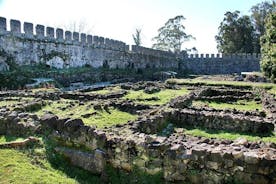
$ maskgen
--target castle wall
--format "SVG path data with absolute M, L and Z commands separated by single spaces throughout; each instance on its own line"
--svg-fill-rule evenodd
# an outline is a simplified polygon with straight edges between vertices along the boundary
M 195 54 L 196 55 L 191 55 L 188 57 L 183 58 L 180 64 L 180 68 L 184 70 L 191 71 L 195 74 L 228 74 L 246 72 L 256 71 L 260 71 L 260 55 L 254 54 L 241 54 L 217 55 L 208 55 L 210 54 L 202 55 L 204 54 L 199 55 Z
M 29 65 L 41 63 L 46 63 L 54 67 L 56 61 L 59 68 L 78 67 L 88 65 L 96 68 L 100 67 L 119 68 L 162 68 L 169 69 L 173 68 L 187 71 L 191 73 L 200 74 L 219 74 L 238 73 L 244 71 L 260 71 L 259 63 L 260 57 L 256 56 L 243 55 L 235 56 L 223 56 L 205 55 L 192 55 L 188 56 L 184 54 L 175 54 L 171 52 L 162 51 L 138 46 L 130 46 L 120 41 L 93 35 L 87 35 L 83 33 L 73 32 L 68 31 L 58 28 L 56 29 L 42 25 L 35 26 L 31 23 L 25 22 L 21 26 L 21 22 L 17 20 L 10 20 L 10 30 L 7 30 L 7 20 L 0 16 L 0 54 L 11 56 L 17 65 Z M 1 61 L 6 63 L 9 61 Z

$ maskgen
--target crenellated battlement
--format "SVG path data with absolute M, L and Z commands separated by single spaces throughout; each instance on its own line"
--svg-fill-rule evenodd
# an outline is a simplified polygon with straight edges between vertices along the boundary
M 191 55 L 184 54 L 180 54 L 176 55 L 175 53 L 171 52 L 153 49 L 140 46 L 132 45 L 131 48 L 125 43 L 121 41 L 111 39 L 95 35 L 94 36 L 83 33 L 73 32 L 61 29 L 62 28 L 55 28 L 38 24 L 34 27 L 33 23 L 25 22 L 23 24 L 23 32 L 21 32 L 21 22 L 18 20 L 11 19 L 9 23 L 10 25 L 10 30 L 7 30 L 7 21 L 5 17 L 0 17 L 0 34 L 11 34 L 15 36 L 19 36 L 23 37 L 41 40 L 45 40 L 59 42 L 63 42 L 73 44 L 79 44 L 89 46 L 93 46 L 97 48 L 102 48 L 115 50 L 122 51 L 130 51 L 133 53 L 135 53 L 160 57 L 177 57 L 184 58 L 189 60 L 208 59 L 219 59 L 224 58 L 226 59 L 230 58 L 235 59 L 251 59 L 260 58 L 260 55 L 256 54 L 189 54 Z
M 260 59 L 261 55 L 256 53 L 241 53 L 237 54 L 194 54 L 184 55 L 185 58 L 190 59 Z
M 260 71 L 259 61 L 261 56 L 257 54 L 186 54 L 186 52 L 176 53 L 133 45 L 131 47 L 125 43 L 121 41 L 90 34 L 69 31 L 39 24 L 35 25 L 29 22 L 23 22 L 23 24 L 18 20 L 12 19 L 8 21 L 5 17 L 0 17 L 0 50 L 4 51 L 7 55 L 12 56 L 18 65 L 26 65 L 36 63 L 41 63 L 45 62 L 51 66 L 60 68 L 67 67 L 77 67 L 87 65 L 97 68 L 105 66 L 111 68 L 163 68 L 167 69 L 175 68 L 179 70 L 183 70 L 198 74 L 219 74 L 238 73 L 244 71 Z M 7 62 L 0 60 L 0 69 L 2 64 L 7 69 Z
M 148 48 L 140 46 L 132 45 L 131 47 L 131 51 L 135 53 L 143 54 L 148 55 L 158 56 L 165 57 L 176 57 L 176 54 L 175 54 L 171 52 L 159 50 L 154 49 L 150 48 Z
M 24 38 L 33 39 L 52 41 L 59 42 L 63 42 L 73 44 L 80 44 L 88 46 L 94 46 L 97 48 L 104 48 L 117 50 L 122 51 L 129 51 L 129 47 L 124 42 L 112 39 L 94 35 L 94 36 L 83 33 L 73 32 L 61 29 L 62 28 L 55 28 L 38 24 L 34 26 L 32 23 L 26 22 L 23 23 L 23 30 L 22 32 L 21 21 L 12 19 L 9 21 L 10 29 L 11 30 L 7 30 L 7 19 L 3 17 L 0 17 L 0 34 L 11 34 L 14 36 L 19 36 Z

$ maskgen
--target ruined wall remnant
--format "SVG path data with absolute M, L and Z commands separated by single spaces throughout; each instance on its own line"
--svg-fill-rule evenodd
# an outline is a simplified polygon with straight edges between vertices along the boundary
M 110 68 L 128 68 L 135 69 L 152 68 L 179 69 L 198 74 L 220 74 L 239 73 L 243 71 L 260 71 L 259 61 L 261 56 L 255 55 L 221 55 L 207 54 L 204 58 L 204 55 L 197 55 L 175 54 L 171 52 L 162 51 L 138 46 L 130 46 L 120 41 L 93 35 L 89 35 L 82 33 L 66 31 L 59 28 L 56 29 L 42 25 L 34 25 L 25 21 L 22 26 L 19 20 L 9 20 L 10 30 L 7 30 L 7 22 L 6 18 L 0 17 L 0 49 L 2 49 L 7 53 L 14 57 L 15 62 L 19 65 L 27 65 L 33 63 L 50 63 L 53 67 L 57 66 L 52 62 L 58 57 L 64 63 L 59 62 L 58 68 L 65 67 L 79 67 L 87 65 L 96 68 L 106 65 Z
M 183 58 L 180 68 L 184 69 L 189 70 L 196 74 L 224 74 L 239 73 L 243 71 L 260 71 L 260 64 L 259 66 L 260 58 L 260 54 L 221 54 L 223 55 L 217 54 L 218 55 L 210 54 L 212 55 L 206 54 L 207 55 L 201 54 L 202 55 L 197 54 L 193 54 Z

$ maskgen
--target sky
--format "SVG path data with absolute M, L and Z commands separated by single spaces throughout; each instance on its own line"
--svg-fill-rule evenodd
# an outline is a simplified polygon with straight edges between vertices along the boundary
M 250 8 L 264 0 L 0 0 L 0 16 L 6 17 L 8 21 L 11 19 L 16 19 L 22 22 L 31 22 L 35 24 L 41 24 L 47 26 L 64 28 L 73 22 L 85 22 L 92 35 L 102 36 L 122 41 L 130 45 L 134 44 L 132 36 L 136 28 L 142 29 L 142 46 L 151 47 L 153 43 L 151 39 L 158 34 L 158 29 L 164 25 L 167 20 L 178 15 L 183 15 L 186 19 L 183 23 L 186 29 L 186 33 L 194 36 L 196 40 L 185 42 L 181 48 L 189 48 L 196 47 L 199 53 L 217 53 L 216 42 L 214 38 L 218 31 L 219 24 L 223 19 L 225 12 L 239 10 L 242 15 L 249 14 Z

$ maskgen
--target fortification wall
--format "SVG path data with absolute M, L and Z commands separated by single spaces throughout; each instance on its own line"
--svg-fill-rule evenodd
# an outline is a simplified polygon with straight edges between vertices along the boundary
M 179 63 L 173 58 L 168 58 L 165 54 L 161 55 L 151 55 L 142 53 L 138 51 L 130 51 L 129 46 L 122 42 L 117 40 L 75 32 L 65 31 L 59 28 L 55 29 L 51 27 L 40 25 L 35 26 L 31 23 L 23 22 L 23 32 L 22 30 L 20 21 L 16 20 L 10 20 L 10 30 L 7 30 L 7 22 L 5 18 L 0 17 L 0 45 L 1 53 L 5 55 L 11 56 L 18 65 L 29 65 L 41 63 L 47 63 L 57 68 L 76 67 L 87 65 L 97 68 L 103 66 L 111 68 L 161 68 L 177 68 Z
M 260 71 L 259 62 L 260 57 L 255 55 L 251 56 L 245 55 L 233 56 L 222 56 L 216 57 L 213 55 L 192 55 L 188 56 L 184 53 L 180 54 L 152 49 L 138 46 L 130 46 L 123 42 L 94 35 L 87 35 L 83 33 L 65 31 L 59 28 L 56 29 L 42 25 L 35 25 L 24 21 L 23 26 L 19 20 L 10 20 L 9 23 L 10 30 L 7 29 L 7 19 L 0 16 L 0 68 L 8 69 L 7 62 L 12 59 L 17 65 L 31 65 L 41 63 L 46 63 L 51 66 L 58 68 L 78 67 L 88 65 L 96 68 L 100 67 L 119 68 L 157 68 L 178 69 L 187 71 L 198 74 L 203 74 L 238 73 L 244 71 Z
M 216 54 L 218 55 L 212 54 L 208 54 L 204 55 L 204 54 L 199 55 L 197 54 L 193 54 L 195 55 L 190 55 L 183 58 L 180 64 L 180 68 L 189 71 L 191 71 L 196 74 L 227 74 L 244 72 L 259 71 L 260 71 L 260 64 L 259 64 L 261 56 L 257 54 Z

